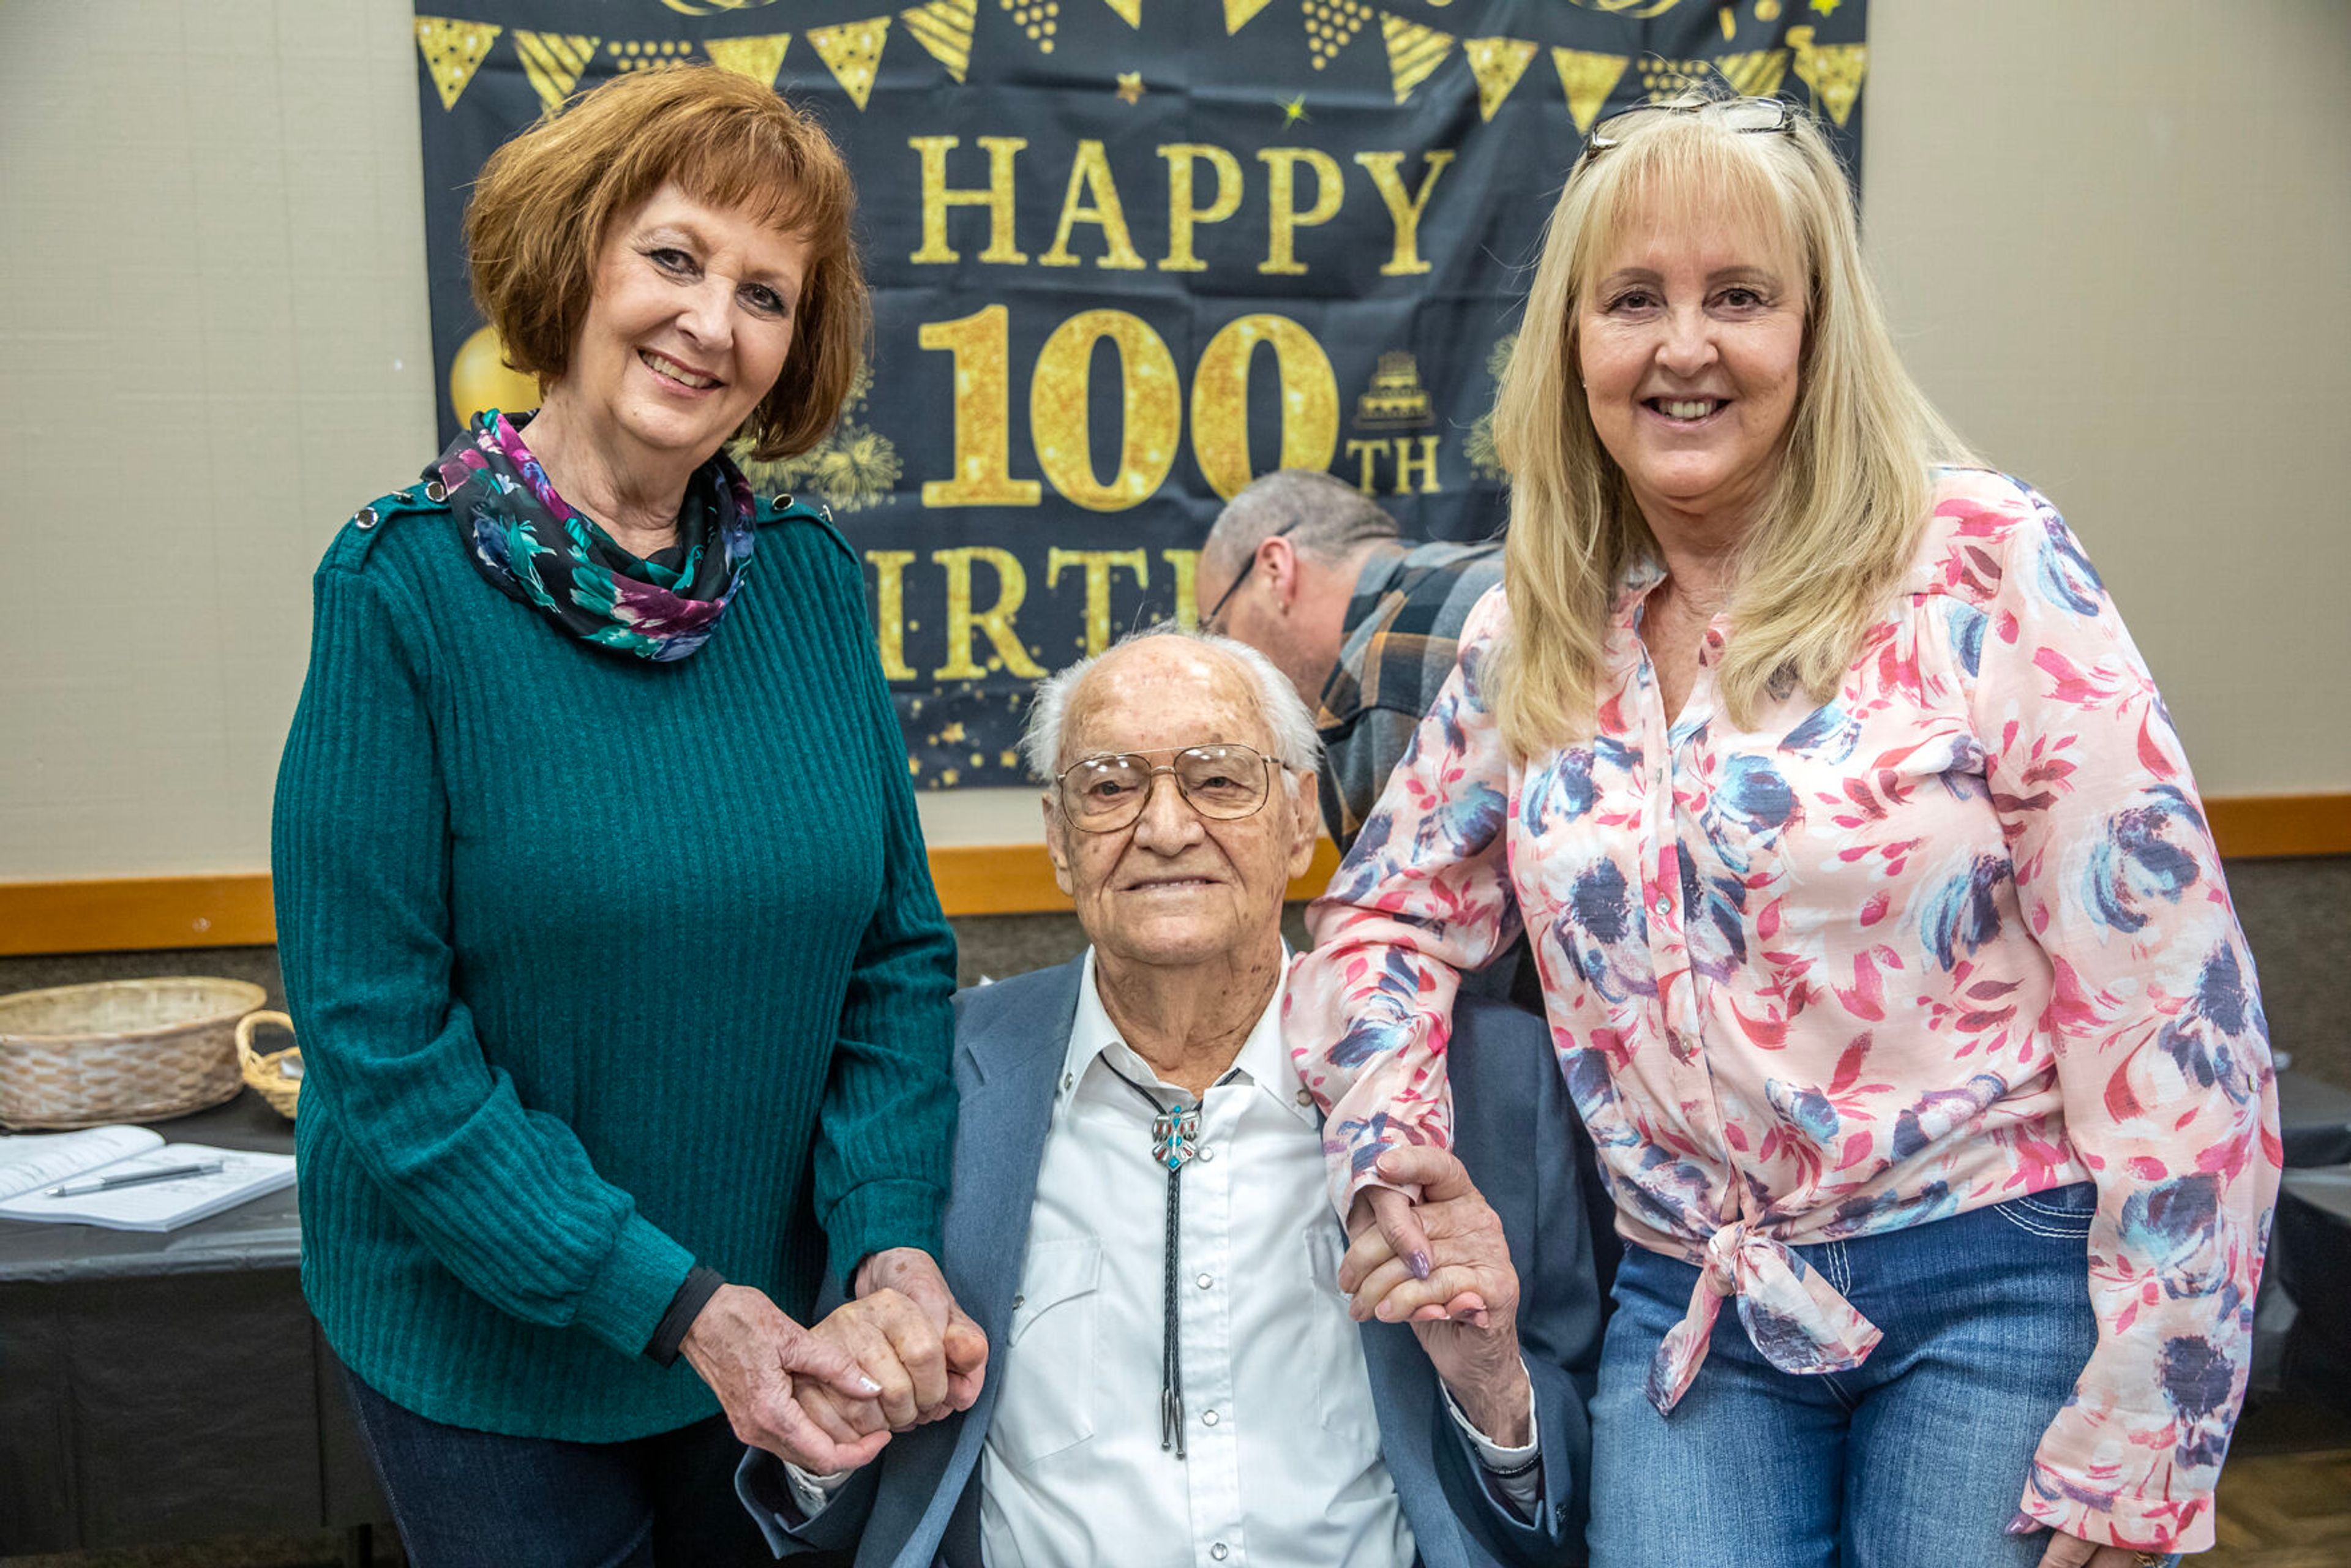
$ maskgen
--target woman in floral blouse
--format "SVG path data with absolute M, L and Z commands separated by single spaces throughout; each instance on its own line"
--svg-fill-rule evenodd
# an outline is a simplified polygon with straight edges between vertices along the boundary
M 1692 99 L 1599 126 L 1559 200 L 1495 422 L 1515 483 L 1506 580 L 1468 621 L 1456 671 L 1311 923 L 1318 944 L 1290 980 L 1292 1045 L 1326 1104 L 1336 1196 L 1367 1207 L 1384 1148 L 1447 1139 L 1447 1023 L 1458 977 L 1530 931 L 1561 1067 L 1598 1147 L 1628 1248 L 1594 1406 L 1593 1562 L 2118 1566 L 2211 1545 L 2213 1487 L 2245 1384 L 2251 1314 L 2279 1167 L 2272 1073 L 2253 972 L 2179 739 L 2110 598 L 2054 508 L 2028 486 L 1976 465 L 1900 367 L 1859 257 L 1850 188 L 1817 129 L 1777 100 Z M 1385 1217 L 1357 1246 L 1416 1272 L 1411 1223 Z M 1474 1309 L 1439 1270 L 1420 1312 Z

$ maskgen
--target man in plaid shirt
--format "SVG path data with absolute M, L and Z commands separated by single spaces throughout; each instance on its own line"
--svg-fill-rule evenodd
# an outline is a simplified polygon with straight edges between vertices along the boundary
M 1502 578 L 1501 542 L 1405 544 L 1388 513 L 1346 483 L 1325 472 L 1287 468 L 1260 477 L 1233 498 L 1208 533 L 1196 566 L 1196 592 L 1203 625 L 1252 645 L 1273 660 L 1311 707 L 1327 756 L 1319 784 L 1324 823 L 1343 852 L 1351 846 L 1455 663 L 1459 631 L 1476 601 Z

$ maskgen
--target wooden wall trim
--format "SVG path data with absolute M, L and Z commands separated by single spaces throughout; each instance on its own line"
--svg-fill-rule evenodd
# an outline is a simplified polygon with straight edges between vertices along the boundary
M 129 878 L 47 882 L 0 882 L 0 956 L 262 945 L 276 940 L 270 879 L 265 873 L 199 877 Z M 942 846 L 930 851 L 931 870 L 943 906 L 951 916 L 1067 911 L 1070 903 L 1058 888 L 1042 844 L 998 846 Z M 1334 844 L 1322 839 L 1309 871 L 1289 891 L 1293 899 L 1310 898 L 1326 885 L 1339 861 Z
M 265 873 L 207 876 L 0 883 L 0 956 L 263 945 L 276 939 L 269 879 Z M 2351 792 L 2219 798 L 2206 803 L 2221 853 L 2231 859 L 2351 854 Z M 1066 911 L 1041 844 L 992 846 L 940 846 L 930 851 L 932 873 L 944 907 L 951 916 Z M 1310 897 L 1325 885 L 1338 861 L 1334 846 L 1323 840 L 1309 872 L 1290 889 L 1291 898 Z
M 2248 859 L 2351 854 L 2351 792 L 2221 797 L 2205 801 L 2208 817 L 2223 858 Z
M 265 873 L 236 875 L 0 883 L 0 956 L 261 945 L 276 940 L 270 880 Z

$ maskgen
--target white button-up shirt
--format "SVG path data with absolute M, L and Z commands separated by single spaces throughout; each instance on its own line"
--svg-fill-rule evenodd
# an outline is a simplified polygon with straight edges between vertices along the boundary
M 1347 1241 L 1329 1202 L 1319 1114 L 1280 1037 L 1280 984 L 1227 1073 L 1201 1097 L 1196 1152 L 1182 1174 L 1178 1301 L 1186 1457 L 1160 1447 L 1166 1170 L 1154 1155 L 1152 1109 L 1129 1083 L 1146 1087 L 1163 1106 L 1190 1102 L 1124 1044 L 1100 1001 L 1090 949 L 1038 1177 L 1026 1257 L 1007 1333 L 989 1357 L 998 1393 L 979 1462 L 981 1546 L 989 1567 L 1112 1562 L 1134 1568 L 1410 1568 L 1416 1542 L 1385 1466 L 1361 1337 L 1335 1279 Z M 1455 1419 L 1489 1469 L 1525 1467 L 1539 1448 L 1499 1449 L 1469 1426 L 1447 1396 Z M 810 1513 L 822 1508 L 825 1485 L 794 1473 L 795 1490 Z M 1524 1507 L 1537 1486 L 1531 1475 L 1499 1488 Z
M 1110 1561 L 1142 1568 L 1412 1564 L 1415 1541 L 1385 1468 L 1360 1334 L 1335 1281 L 1345 1237 L 1329 1206 L 1319 1118 L 1280 1038 L 1280 987 L 1227 1073 L 1201 1097 L 1197 1154 L 1183 1170 L 1178 1293 L 1186 1458 L 1160 1448 L 1166 1170 L 1153 1155 L 1152 1110 L 1119 1073 L 1171 1106 L 1191 1096 L 1165 1083 L 1121 1039 L 1100 1000 L 1090 951 L 1037 1185 L 1027 1255 L 1008 1331 L 990 1370 L 1002 1380 L 980 1463 L 982 1546 L 990 1565 Z

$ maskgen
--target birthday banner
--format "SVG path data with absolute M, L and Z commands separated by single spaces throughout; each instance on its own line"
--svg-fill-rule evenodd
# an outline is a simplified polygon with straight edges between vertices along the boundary
M 1708 77 L 1810 107 L 1858 175 L 1866 0 L 939 0 L 888 10 L 869 0 L 420 0 L 416 17 L 432 314 L 444 441 L 478 407 L 528 408 L 537 390 L 509 370 L 468 297 L 460 224 L 473 177 L 498 143 L 611 75 L 705 62 L 773 86 L 826 126 L 853 170 L 877 323 L 870 364 L 831 437 L 799 458 L 749 466 L 757 486 L 823 501 L 866 564 L 878 646 L 922 789 L 1019 783 L 1014 744 L 1030 683 L 1142 623 L 1190 613 L 1196 550 L 1225 498 L 1275 466 L 1325 468 L 1377 498 L 1414 538 L 1490 536 L 1507 517 L 1488 414 L 1546 217 L 1585 134 L 1598 119 Z

